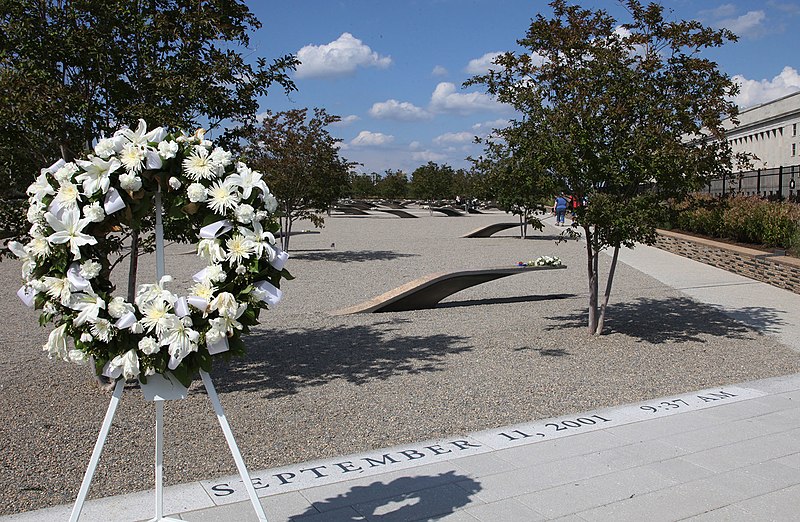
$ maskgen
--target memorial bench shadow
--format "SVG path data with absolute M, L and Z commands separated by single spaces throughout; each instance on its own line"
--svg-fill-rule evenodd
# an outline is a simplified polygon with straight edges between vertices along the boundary
M 727 315 L 717 307 L 699 302 L 687 297 L 662 299 L 642 298 L 629 302 L 611 304 L 606 317 L 604 333 L 617 333 L 651 343 L 680 342 L 705 342 L 705 336 L 724 337 L 735 339 L 745 339 L 755 329 L 766 332 L 770 331 L 771 327 L 783 323 L 778 310 L 761 307 L 748 307 L 740 311 L 748 316 L 748 322 L 755 327 L 746 325 Z M 588 321 L 587 311 L 581 311 L 547 318 L 556 323 L 546 328 L 550 330 L 557 330 L 577 328 L 585 328 Z
M 470 306 L 478 306 L 496 304 L 510 304 L 553 300 L 568 299 L 578 297 L 576 294 L 545 294 L 541 295 L 533 295 L 493 298 L 476 299 L 468 300 L 453 300 L 440 302 L 436 308 L 450 308 Z
M 299 254 L 292 254 L 292 259 L 299 259 L 313 261 L 327 261 L 343 263 L 392 260 L 400 258 L 418 256 L 418 254 L 410 254 L 393 251 L 346 251 L 321 250 L 317 251 L 305 251 Z
M 385 380 L 399 374 L 414 374 L 444 371 L 447 356 L 473 350 L 466 337 L 438 334 L 396 337 L 393 328 L 402 320 L 393 320 L 370 325 L 340 326 L 329 328 L 301 328 L 289 330 L 253 331 L 246 339 L 248 353 L 245 357 L 232 359 L 229 364 L 220 360 L 223 370 L 215 373 L 216 384 L 220 391 L 240 391 L 263 392 L 267 398 L 287 396 L 299 393 L 302 388 L 324 385 L 339 378 L 358 385 L 375 380 Z
M 292 522 L 303 522 L 311 517 L 315 520 L 320 520 L 321 513 L 330 513 L 331 520 L 348 521 L 379 520 L 383 519 L 400 521 L 423 520 L 436 520 L 472 503 L 471 497 L 482 489 L 479 483 L 466 475 L 460 475 L 452 470 L 438 475 L 427 475 L 403 477 L 385 483 L 378 480 L 366 486 L 354 486 L 348 492 L 315 503 L 300 514 L 291 516 L 287 519 Z

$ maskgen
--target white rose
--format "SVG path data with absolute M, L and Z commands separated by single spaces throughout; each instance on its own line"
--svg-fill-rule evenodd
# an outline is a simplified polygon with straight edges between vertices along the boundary
M 105 218 L 105 212 L 103 208 L 99 202 L 95 202 L 83 208 L 84 213 L 84 217 L 88 219 L 92 222 L 102 222 Z
M 213 150 L 209 156 L 210 160 L 223 166 L 231 165 L 232 161 L 232 154 L 219 147 L 218 147 Z
M 202 184 L 198 183 L 192 183 L 187 189 L 187 195 L 190 201 L 197 203 L 206 201 L 207 197 L 207 190 Z
M 124 190 L 133 192 L 137 191 L 142 188 L 142 183 L 141 178 L 133 174 L 120 174 L 119 179 L 120 183 L 120 187 Z
M 158 145 L 158 150 L 159 154 L 162 158 L 167 159 L 173 158 L 176 156 L 179 147 L 177 141 L 161 141 Z
M 226 278 L 226 275 L 221 265 L 212 265 L 207 267 L 206 272 L 206 277 L 209 281 L 216 282 L 224 282 Z
M 75 163 L 69 162 L 71 163 L 67 163 L 61 167 L 54 173 L 54 177 L 61 186 L 66 182 L 71 182 L 74 176 L 79 170 Z
M 175 177 L 171 177 L 168 182 L 170 187 L 175 190 L 179 189 L 181 187 L 181 183 L 179 179 Z
M 157 353 L 159 350 L 159 346 L 156 340 L 152 337 L 144 337 L 139 341 L 138 346 L 139 350 L 143 353 L 147 355 L 151 355 Z
M 93 260 L 89 260 L 81 264 L 80 275 L 87 279 L 92 279 L 98 276 L 101 270 L 101 264 Z
M 240 223 L 251 223 L 255 216 L 254 210 L 252 206 L 248 204 L 240 204 L 235 210 L 235 214 L 236 220 Z

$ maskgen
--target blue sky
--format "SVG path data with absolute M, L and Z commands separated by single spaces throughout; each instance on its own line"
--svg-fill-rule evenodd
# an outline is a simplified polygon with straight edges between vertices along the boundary
M 480 87 L 462 89 L 461 84 L 472 75 L 485 70 L 493 53 L 518 49 L 515 41 L 523 36 L 535 14 L 552 15 L 546 1 L 498 0 L 247 0 L 247 4 L 264 25 L 251 39 L 252 54 L 271 59 L 291 52 L 303 61 L 293 78 L 299 90 L 286 97 L 278 88 L 260 102 L 262 110 L 280 111 L 293 108 L 322 107 L 344 119 L 330 131 L 335 137 L 343 139 L 341 155 L 360 164 L 357 171 L 382 173 L 389 168 L 409 173 L 429 160 L 459 168 L 468 167 L 467 156 L 481 153 L 471 139 L 503 125 L 514 114 L 484 94 Z M 730 28 L 741 38 L 708 55 L 743 86 L 736 103 L 745 108 L 800 90 L 800 59 L 797 52 L 800 29 L 800 0 L 725 1 L 687 0 L 661 0 L 674 19 L 699 19 L 707 25 Z M 578 2 L 585 7 L 605 8 L 622 21 L 626 16 L 616 0 Z

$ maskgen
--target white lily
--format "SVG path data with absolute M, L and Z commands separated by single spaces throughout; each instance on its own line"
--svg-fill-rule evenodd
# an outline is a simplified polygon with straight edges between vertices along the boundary
M 117 356 L 108 363 L 103 373 L 110 378 L 115 379 L 121 375 L 127 380 L 136 379 L 140 373 L 139 359 L 135 349 L 131 349 L 125 353 Z
M 143 119 L 139 119 L 137 128 L 134 132 L 130 128 L 121 129 L 115 133 L 115 136 L 123 136 L 128 139 L 131 143 L 141 147 L 147 147 L 151 143 L 156 142 L 161 142 L 168 133 L 161 127 L 157 127 L 148 133 L 146 123 Z
M 47 341 L 43 346 L 43 350 L 47 352 L 49 358 L 53 358 L 58 357 L 67 361 L 69 351 L 67 346 L 66 329 L 67 325 L 66 323 L 51 331 Z
M 54 231 L 47 239 L 52 244 L 69 244 L 70 251 L 73 253 L 74 259 L 79 259 L 81 256 L 79 248 L 84 245 L 92 245 L 97 244 L 97 239 L 92 236 L 82 232 L 83 228 L 89 223 L 89 219 L 80 219 L 79 209 L 73 209 L 64 211 L 60 220 L 57 216 L 50 212 L 45 213 L 45 219 Z
M 209 305 L 209 310 L 212 311 L 218 310 L 221 316 L 236 318 L 240 315 L 239 310 L 239 305 L 232 294 L 228 292 L 222 292 L 213 299 Z
M 31 276 L 36 266 L 36 262 L 29 252 L 29 248 L 16 241 L 9 241 L 7 245 L 10 251 L 22 261 L 22 278 L 27 282 Z
M 219 240 L 215 239 L 203 239 L 199 241 L 197 249 L 197 255 L 202 258 L 208 263 L 220 263 L 226 259 L 227 255 L 221 247 Z
M 270 261 L 274 259 L 276 253 L 273 247 L 276 243 L 274 235 L 270 232 L 264 230 L 260 221 L 254 220 L 252 224 L 253 229 L 241 228 L 239 230 L 245 237 L 253 243 L 257 257 L 262 258 L 266 252 Z
M 27 194 L 31 196 L 32 199 L 40 203 L 44 197 L 48 195 L 55 195 L 55 190 L 47 179 L 47 171 L 43 170 L 41 174 L 36 179 L 27 189 Z
M 139 287 L 135 300 L 136 305 L 141 309 L 147 304 L 156 301 L 166 301 L 171 307 L 177 299 L 176 295 L 165 289 L 165 284 L 172 281 L 172 276 L 165 275 L 155 284 L 144 284 Z
M 243 199 L 249 198 L 252 192 L 253 188 L 257 188 L 261 190 L 262 194 L 268 194 L 269 192 L 266 184 L 262 179 L 262 174 L 249 168 L 246 164 L 239 162 L 236 167 L 238 173 L 226 176 L 226 182 L 230 183 L 241 188 Z
M 168 347 L 168 351 L 171 357 L 169 364 L 170 369 L 175 369 L 185 357 L 190 353 L 198 350 L 197 342 L 199 338 L 199 332 L 193 330 L 185 325 L 180 321 L 175 321 L 172 328 L 164 332 L 161 342 L 161 345 Z
M 81 182 L 83 186 L 84 194 L 88 196 L 95 194 L 98 190 L 105 194 L 108 190 L 110 186 L 110 174 L 116 171 L 122 166 L 119 160 L 113 158 L 108 161 L 98 157 L 91 157 L 90 161 L 78 160 L 76 162 L 84 171 L 76 177 L 76 181 Z
M 97 322 L 100 311 L 106 308 L 106 302 L 100 297 L 91 293 L 77 293 L 72 295 L 72 298 L 68 307 L 73 310 L 79 311 L 79 313 L 73 321 L 74 327 L 79 327 L 88 322 L 93 323 Z

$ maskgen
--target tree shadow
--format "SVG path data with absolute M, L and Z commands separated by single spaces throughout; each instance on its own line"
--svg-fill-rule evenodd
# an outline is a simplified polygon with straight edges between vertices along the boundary
M 532 351 L 538 352 L 540 356 L 545 357 L 561 357 L 570 355 L 571 353 L 562 348 L 554 348 L 550 349 L 540 348 L 534 348 L 527 346 L 522 346 L 524 347 L 515 348 L 512 350 L 518 352 L 531 350 Z
M 437 304 L 436 308 L 448 308 L 470 306 L 475 306 L 497 304 L 508 304 L 554 300 L 567 299 L 577 297 L 577 294 L 545 294 L 541 295 L 515 296 L 511 297 L 491 298 L 441 302 Z
M 396 337 L 393 333 L 400 319 L 371 325 L 339 326 L 325 329 L 303 328 L 262 332 L 255 330 L 247 337 L 247 355 L 221 364 L 226 369 L 217 373 L 221 392 L 239 390 L 266 393 L 267 399 L 297 394 L 302 388 L 323 385 L 336 379 L 344 379 L 359 386 L 373 380 L 384 380 L 396 375 L 443 371 L 447 356 L 472 350 L 466 338 L 441 334 Z
M 327 261 L 343 263 L 374 261 L 384 261 L 407 257 L 415 257 L 419 254 L 410 254 L 392 251 L 345 251 L 321 250 L 319 251 L 310 251 L 292 256 L 293 259 L 299 259 L 313 261 Z
M 641 342 L 655 343 L 676 342 L 705 342 L 708 336 L 736 339 L 745 339 L 752 333 L 753 328 L 769 333 L 772 328 L 783 323 L 779 310 L 761 307 L 748 307 L 738 311 L 748 319 L 748 324 L 744 324 L 731 317 L 728 312 L 714 306 L 699 302 L 687 297 L 658 299 L 640 298 L 630 302 L 610 304 L 606 317 L 604 333 L 617 333 L 638 339 Z M 584 309 L 560 316 L 547 317 L 555 323 L 545 328 L 549 330 L 584 328 L 588 322 L 588 313 Z
M 480 484 L 470 477 L 456 474 L 453 470 L 437 475 L 401 477 L 388 483 L 377 481 L 365 486 L 354 486 L 347 492 L 314 504 L 301 514 L 290 516 L 288 520 L 292 522 L 301 522 L 310 518 L 318 521 L 321 513 L 331 513 L 336 510 L 334 518 L 338 521 L 384 520 L 389 521 L 433 520 L 454 512 L 458 509 L 471 503 L 470 496 L 481 490 Z M 350 508 L 349 513 L 344 510 Z

